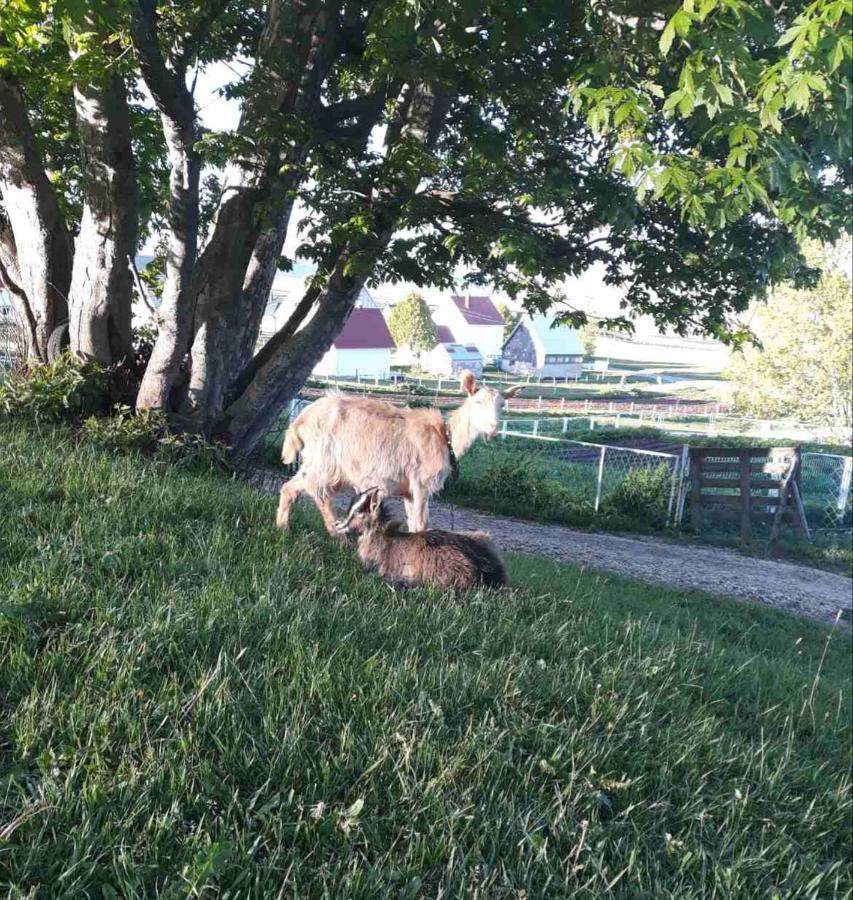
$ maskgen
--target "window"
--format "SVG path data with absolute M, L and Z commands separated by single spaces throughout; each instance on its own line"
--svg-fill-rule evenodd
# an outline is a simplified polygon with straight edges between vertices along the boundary
M 546 365 L 551 364 L 564 364 L 582 362 L 582 356 L 559 354 L 547 354 L 544 361 Z

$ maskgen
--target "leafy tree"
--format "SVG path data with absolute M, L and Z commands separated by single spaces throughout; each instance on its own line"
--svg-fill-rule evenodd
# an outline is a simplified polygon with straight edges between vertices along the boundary
M 0 272 L 29 328 L 30 353 L 43 358 L 56 323 L 68 315 L 73 349 L 110 363 L 127 354 L 131 287 L 125 260 L 149 227 L 161 229 L 167 248 L 159 333 L 137 397 L 137 407 L 164 409 L 192 428 L 223 437 L 243 454 L 255 445 L 285 401 L 294 395 L 343 325 L 367 281 L 400 281 L 450 288 L 461 268 L 470 284 L 489 283 L 535 312 L 550 308 L 564 279 L 599 263 L 625 296 L 624 314 L 601 322 L 606 328 L 645 313 L 664 326 L 737 340 L 736 315 L 777 281 L 807 284 L 814 276 L 797 249 L 803 236 L 833 241 L 848 226 L 851 179 L 851 13 L 848 0 L 653 0 L 508 2 L 304 0 L 163 2 L 159 0 L 70 0 L 61 4 L 6 3 L 0 15 Z M 259 325 L 297 197 L 309 212 L 298 254 L 318 267 L 290 320 L 255 354 Z M 201 127 L 192 90 L 194 68 L 239 54 L 255 60 L 251 73 L 230 90 L 243 106 L 235 131 L 209 134 Z M 208 233 L 201 237 L 199 177 L 204 166 L 218 171 L 222 188 Z M 141 79 L 156 106 L 148 109 L 134 87 Z M 584 314 L 559 307 L 565 318 L 581 326 Z
M 499 303 L 497 307 L 504 321 L 503 338 L 504 343 L 508 339 L 521 317 L 520 312 L 514 312 L 506 303 Z
M 588 357 L 595 357 L 598 340 L 600 335 L 600 330 L 598 326 L 591 322 L 587 321 L 580 329 L 580 335 L 584 350 L 584 354 Z
M 726 373 L 733 384 L 733 399 L 737 408 L 747 414 L 764 418 L 790 418 L 849 429 L 853 423 L 853 321 L 851 317 L 851 284 L 848 273 L 827 264 L 826 255 L 811 251 L 826 266 L 818 284 L 813 288 L 797 290 L 786 285 L 777 289 L 767 303 L 756 307 L 753 327 L 761 346 L 747 346 L 732 356 Z
M 422 296 L 416 292 L 411 292 L 391 310 L 388 321 L 388 327 L 397 346 L 408 346 L 419 359 L 421 351 L 433 349 L 437 342 L 437 332 L 429 309 Z

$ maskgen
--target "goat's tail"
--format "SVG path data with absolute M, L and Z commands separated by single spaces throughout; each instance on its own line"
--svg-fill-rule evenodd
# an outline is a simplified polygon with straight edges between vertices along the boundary
M 281 458 L 284 464 L 291 464 L 295 462 L 299 453 L 304 446 L 304 442 L 299 433 L 300 422 L 298 418 L 287 430 L 283 442 Z

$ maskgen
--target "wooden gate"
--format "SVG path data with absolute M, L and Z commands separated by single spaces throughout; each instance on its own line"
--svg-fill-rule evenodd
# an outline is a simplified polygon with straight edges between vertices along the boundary
M 792 518 L 795 529 L 805 537 L 810 538 L 799 488 L 800 452 L 798 447 L 735 448 L 731 447 L 694 447 L 690 449 L 691 521 L 694 529 L 701 532 L 705 512 L 729 509 L 738 515 L 741 538 L 748 539 L 751 535 L 753 523 L 758 521 L 771 522 L 771 539 L 775 538 L 783 517 L 787 514 Z

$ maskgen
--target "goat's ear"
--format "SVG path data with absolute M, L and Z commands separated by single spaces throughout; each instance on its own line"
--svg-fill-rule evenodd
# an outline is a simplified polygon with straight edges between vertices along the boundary
M 502 396 L 506 399 L 510 399 L 514 397 L 523 389 L 524 385 L 518 384 L 511 387 L 506 390 L 502 391 Z
M 462 373 L 461 380 L 461 389 L 469 395 L 474 395 L 476 391 L 476 384 L 475 377 L 471 371 L 466 370 Z
M 368 492 L 367 496 L 368 502 L 367 507 L 371 513 L 376 509 L 377 509 L 381 502 L 380 492 L 378 488 L 373 488 Z
M 367 508 L 370 497 L 370 491 L 368 490 L 359 494 L 352 500 L 349 511 L 350 514 L 363 512 L 362 511 Z

